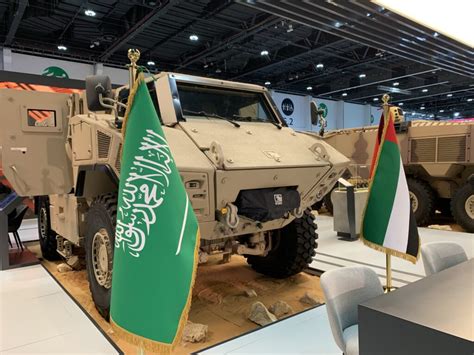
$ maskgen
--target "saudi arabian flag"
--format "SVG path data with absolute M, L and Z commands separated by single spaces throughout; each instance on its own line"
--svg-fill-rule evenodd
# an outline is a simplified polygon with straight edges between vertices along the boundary
M 171 351 L 176 342 L 180 341 L 182 331 L 187 320 L 196 268 L 199 239 L 198 223 L 165 136 L 142 74 L 140 74 L 130 94 L 123 129 L 124 135 L 118 203 L 113 272 L 110 320 L 117 333 L 131 343 L 154 352 L 165 353 Z
M 415 263 L 418 258 L 420 242 L 416 222 L 411 207 L 409 192 L 394 125 L 392 114 L 390 113 L 388 119 L 384 119 L 383 114 L 380 122 L 371 170 L 371 178 L 369 188 L 369 194 L 363 219 L 361 236 L 364 243 L 373 248 L 405 259 Z

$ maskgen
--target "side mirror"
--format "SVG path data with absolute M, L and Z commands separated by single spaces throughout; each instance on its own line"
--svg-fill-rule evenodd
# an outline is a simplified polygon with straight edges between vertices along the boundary
M 319 111 L 317 106 L 315 102 L 311 100 L 310 105 L 310 109 L 311 121 L 312 125 L 317 125 L 319 121 Z
M 90 111 L 100 111 L 110 107 L 103 106 L 103 99 L 106 98 L 112 99 L 112 89 L 111 82 L 109 77 L 104 75 L 97 75 L 93 76 L 86 76 L 86 90 L 87 106 Z

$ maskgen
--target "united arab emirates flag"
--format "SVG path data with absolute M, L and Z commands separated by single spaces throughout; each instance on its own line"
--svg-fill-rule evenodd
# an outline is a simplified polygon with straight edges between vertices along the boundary
M 140 74 L 130 94 L 123 129 L 124 133 L 119 190 L 114 255 L 110 320 L 116 332 L 125 339 L 145 349 L 161 353 L 168 353 L 180 339 L 182 331 L 187 320 L 196 268 L 199 239 L 198 223 L 178 171 L 142 74 Z
M 392 114 L 390 113 L 388 118 L 381 117 L 372 164 L 368 198 L 363 219 L 361 236 L 364 243 L 373 248 L 408 260 L 415 263 L 418 258 L 420 242 L 416 222 L 411 207 L 408 187 L 401 157 Z

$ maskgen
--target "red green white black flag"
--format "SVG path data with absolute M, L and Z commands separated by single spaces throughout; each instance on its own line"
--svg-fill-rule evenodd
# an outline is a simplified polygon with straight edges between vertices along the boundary
M 361 236 L 364 244 L 375 249 L 410 261 L 415 263 L 419 257 L 420 242 L 416 222 L 411 207 L 408 187 L 395 129 L 392 110 L 389 110 L 388 119 L 382 115 L 379 126 L 377 139 L 372 162 L 368 197 L 363 219 Z

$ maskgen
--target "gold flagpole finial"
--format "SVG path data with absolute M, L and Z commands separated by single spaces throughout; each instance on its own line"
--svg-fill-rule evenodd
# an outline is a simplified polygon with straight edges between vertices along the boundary
M 391 98 L 389 94 L 384 94 L 382 98 L 383 104 L 386 105 L 388 104 Z
M 140 51 L 137 49 L 129 49 L 128 52 L 128 57 L 131 62 L 132 67 L 133 66 L 136 66 L 136 64 L 138 61 L 140 57 Z
M 132 88 L 135 81 L 136 76 L 137 72 L 137 63 L 140 57 L 140 51 L 137 49 L 129 49 L 128 52 L 128 57 L 131 63 L 129 66 L 130 80 L 130 88 Z

